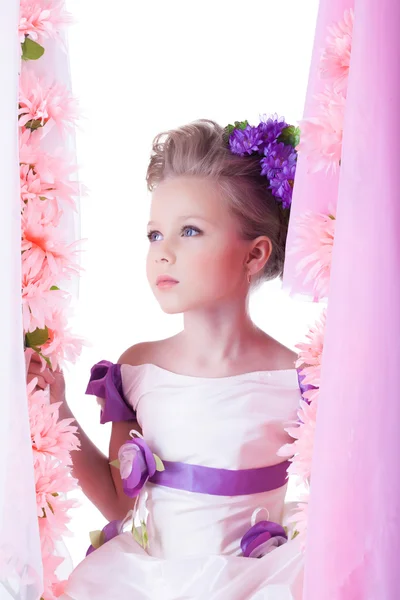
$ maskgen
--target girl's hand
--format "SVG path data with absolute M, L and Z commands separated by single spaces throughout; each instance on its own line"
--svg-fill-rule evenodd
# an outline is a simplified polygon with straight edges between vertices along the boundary
M 47 366 L 43 369 L 43 364 L 39 356 L 34 352 L 30 357 L 30 359 L 27 370 L 27 384 L 34 378 L 37 378 L 37 382 L 36 387 L 43 390 L 50 386 L 50 403 L 59 402 L 65 402 L 65 381 L 64 376 L 61 370 L 51 371 Z

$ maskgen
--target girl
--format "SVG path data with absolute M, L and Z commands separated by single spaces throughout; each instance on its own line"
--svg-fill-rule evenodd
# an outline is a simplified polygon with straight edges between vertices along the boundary
M 147 174 L 148 189 L 152 191 L 147 272 L 149 283 L 164 313 L 184 313 L 184 330 L 169 339 L 135 345 L 126 350 L 115 365 L 103 359 L 93 367 L 87 393 L 96 395 L 102 407 L 101 422 L 113 421 L 109 457 L 104 457 L 81 430 L 81 452 L 74 452 L 74 473 L 86 494 L 110 522 L 89 549 L 87 558 L 73 571 L 62 600 L 161 599 L 284 600 L 301 599 L 303 560 L 298 541 L 283 527 L 287 464 L 276 453 L 289 440 L 284 427 L 295 419 L 300 398 L 294 354 L 255 326 L 248 313 L 249 290 L 262 282 L 282 275 L 288 216 L 296 155 L 287 133 L 294 129 L 274 117 L 252 128 L 245 122 L 223 129 L 214 122 L 202 120 L 156 137 Z M 65 401 L 63 375 L 57 372 L 51 389 L 52 401 L 63 401 L 62 417 L 72 416 Z

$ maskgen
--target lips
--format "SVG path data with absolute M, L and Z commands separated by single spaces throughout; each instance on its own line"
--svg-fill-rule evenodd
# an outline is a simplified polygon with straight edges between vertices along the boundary
M 167 275 L 162 275 L 157 277 L 156 282 L 157 287 L 170 287 L 179 283 L 178 281 Z

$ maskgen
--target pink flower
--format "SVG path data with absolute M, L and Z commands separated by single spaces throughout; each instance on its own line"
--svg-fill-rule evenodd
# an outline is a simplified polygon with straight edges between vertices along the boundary
M 63 593 L 66 581 L 60 581 L 56 573 L 57 569 L 65 560 L 63 557 L 57 556 L 49 552 L 42 552 L 43 570 L 43 589 L 41 598 L 45 600 L 56 600 Z
M 46 517 L 42 516 L 38 518 L 42 554 L 50 553 L 54 553 L 57 541 L 66 536 L 69 537 L 72 535 L 68 525 L 70 521 L 69 511 L 80 506 L 79 502 L 73 498 L 69 499 L 62 495 L 53 495 L 51 502 L 52 510 L 46 510 Z
M 45 280 L 41 272 L 36 276 L 31 278 L 27 273 L 22 272 L 22 298 L 23 326 L 24 332 L 31 332 L 38 328 L 42 330 L 51 319 L 54 311 L 60 310 L 67 305 L 71 295 L 61 290 L 50 290 L 54 283 L 52 279 Z M 26 264 L 23 262 L 23 272 L 26 268 Z
M 297 263 L 296 270 L 297 274 L 302 276 L 303 280 L 306 285 L 312 282 L 313 286 L 313 291 L 315 300 L 320 300 L 328 296 L 336 220 L 332 214 L 315 213 L 310 211 L 307 211 L 298 217 L 295 223 L 296 237 L 291 252 L 297 256 Z
M 341 158 L 342 148 L 342 140 L 345 110 L 345 96 L 332 87 L 327 87 L 323 93 L 315 97 L 319 104 L 316 108 L 315 117 L 311 117 L 303 120 L 300 124 L 301 136 L 298 151 L 302 152 L 306 155 L 310 165 L 310 171 L 315 172 L 323 170 L 327 172 L 335 172 L 339 166 Z
M 32 165 L 37 161 L 37 156 L 41 151 L 40 147 L 41 133 L 37 131 L 32 133 L 30 130 L 23 130 L 19 132 L 19 156 L 21 164 Z
M 19 126 L 28 126 L 35 129 L 40 126 L 56 124 L 60 127 L 64 124 L 69 125 L 73 124 L 77 118 L 77 104 L 67 88 L 61 84 L 56 82 L 50 83 L 38 78 L 30 68 L 24 67 L 20 79 L 19 104 Z
M 48 456 L 60 461 L 65 465 L 72 465 L 70 452 L 78 450 L 80 446 L 80 442 L 76 435 L 77 427 L 70 425 L 75 421 L 72 418 L 59 421 L 59 408 L 62 403 L 49 404 L 45 392 L 40 390 L 34 391 L 38 379 L 34 378 L 27 387 L 27 391 L 29 404 L 29 416 L 33 455 L 35 462 L 45 460 Z
M 77 247 L 79 242 L 68 244 L 61 238 L 60 228 L 48 222 L 46 218 L 42 220 L 40 201 L 31 201 L 26 206 L 22 216 L 22 244 L 21 242 L 23 269 L 25 274 L 30 278 L 35 278 L 41 273 L 43 278 L 59 281 L 78 273 L 81 269 L 75 260 L 75 256 L 79 251 Z
M 51 157 L 40 148 L 40 131 L 31 132 L 30 130 L 25 130 L 20 135 L 20 175 L 21 197 L 23 204 L 33 199 L 48 200 L 55 200 L 63 202 L 76 210 L 75 203 L 75 198 L 79 196 L 81 192 L 79 182 L 70 179 L 72 174 L 76 172 L 73 162 L 63 156 L 63 151 L 60 147 Z
M 303 383 L 305 385 L 312 385 L 319 389 L 320 385 L 320 380 L 322 357 L 324 342 L 326 319 L 326 310 L 323 310 L 319 318 L 313 327 L 311 327 L 306 337 L 306 341 L 295 345 L 299 351 L 298 358 L 296 362 L 296 368 L 301 368 L 300 374 L 305 376 Z M 309 393 L 305 392 L 305 397 L 310 401 Z
M 58 502 L 55 499 L 59 493 L 66 493 L 76 488 L 78 482 L 70 475 L 70 468 L 53 460 L 48 460 L 44 461 L 36 461 L 35 466 L 36 498 L 38 513 L 39 518 L 45 516 L 49 511 L 55 513 L 53 504 Z
M 295 441 L 282 447 L 278 452 L 278 456 L 288 457 L 292 464 L 289 466 L 288 471 L 289 476 L 295 475 L 307 482 L 311 474 L 311 470 L 317 411 L 317 398 L 315 397 L 311 404 L 303 401 L 298 412 L 299 424 L 284 429 Z
M 333 86 L 339 90 L 346 91 L 350 64 L 354 18 L 354 13 L 353 8 L 345 11 L 343 20 L 332 25 L 328 30 L 330 34 L 327 39 L 327 44 L 321 58 L 320 69 L 321 77 L 325 79 L 328 78 L 334 80 Z
M 21 44 L 24 40 L 25 36 L 29 36 L 32 40 L 37 41 L 46 38 L 57 38 L 62 27 L 73 22 L 71 15 L 64 10 L 64 0 L 20 0 L 20 12 L 19 33 Z
M 67 326 L 67 320 L 64 311 L 55 311 L 52 316 L 52 320 L 48 323 L 49 339 L 41 348 L 42 355 L 50 359 L 53 371 L 68 362 L 75 363 L 77 358 L 80 354 L 85 343 L 83 339 L 76 337 Z

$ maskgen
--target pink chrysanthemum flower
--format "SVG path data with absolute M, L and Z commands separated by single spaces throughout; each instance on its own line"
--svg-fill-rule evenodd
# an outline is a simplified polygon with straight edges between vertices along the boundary
M 307 211 L 297 218 L 295 223 L 296 235 L 291 252 L 296 255 L 297 259 L 296 273 L 303 277 L 304 285 L 313 284 L 313 292 L 315 300 L 320 300 L 328 296 L 336 220 L 333 214 L 313 213 L 315 212 Z
M 70 453 L 72 451 L 78 450 L 80 443 L 76 435 L 77 427 L 72 425 L 74 418 L 59 420 L 59 408 L 62 403 L 49 404 L 46 394 L 41 390 L 34 391 L 37 381 L 35 377 L 27 386 L 27 391 L 29 406 L 29 416 L 34 462 L 45 460 L 48 456 L 62 462 L 65 466 L 72 464 Z
M 336 89 L 345 91 L 347 87 L 351 53 L 354 19 L 354 13 L 353 8 L 345 11 L 343 19 L 328 28 L 329 34 L 327 40 L 327 44 L 321 58 L 320 67 L 320 73 L 322 78 L 327 79 L 334 79 L 333 85 Z
M 291 464 L 288 469 L 289 476 L 296 476 L 307 482 L 311 474 L 311 468 L 314 445 L 314 441 L 318 403 L 316 396 L 313 401 L 309 404 L 303 401 L 298 412 L 299 424 L 284 429 L 295 441 L 282 447 L 278 452 L 279 456 L 289 457 Z
M 76 499 L 68 498 L 64 495 L 53 495 L 51 502 L 51 506 L 53 510 L 46 510 L 46 517 L 41 517 L 38 519 L 39 523 L 39 529 L 42 552 L 43 554 L 50 553 L 54 553 L 56 542 L 64 536 L 72 536 L 68 526 L 70 519 L 69 511 L 80 506 L 80 504 Z M 77 480 L 72 481 L 76 483 Z
M 78 250 L 79 241 L 68 245 L 60 238 L 61 230 L 51 223 L 39 221 L 41 214 L 35 202 L 28 202 L 22 216 L 22 244 L 21 242 L 23 268 L 26 275 L 31 278 L 35 278 L 41 273 L 45 279 L 62 280 L 79 272 L 81 268 L 75 260 Z
M 54 311 L 60 310 L 68 304 L 70 298 L 69 294 L 61 290 L 51 289 L 55 282 L 51 280 L 46 280 L 41 272 L 36 277 L 30 278 L 25 271 L 25 263 L 23 263 L 22 284 L 22 298 L 23 326 L 24 332 L 31 332 L 38 328 L 42 330 L 51 319 Z
M 37 461 L 35 464 L 35 475 L 36 493 L 37 513 L 39 517 L 46 516 L 49 511 L 55 513 L 53 505 L 57 500 L 58 494 L 70 492 L 77 487 L 77 481 L 70 474 L 70 468 L 54 460 L 47 460 L 45 461 Z
M 47 123 L 50 127 L 54 122 L 60 129 L 62 125 L 71 125 L 76 122 L 78 115 L 76 99 L 72 97 L 68 89 L 63 85 L 57 82 L 50 84 L 42 79 L 38 78 L 32 70 L 27 67 L 22 70 L 20 79 L 19 102 L 19 126 L 34 129 L 42 127 Z
M 64 592 L 66 581 L 60 581 L 56 573 L 59 566 L 64 562 L 65 558 L 57 556 L 49 552 L 42 552 L 43 572 L 43 589 L 41 598 L 44 600 L 56 600 Z
M 84 340 L 74 335 L 68 327 L 64 311 L 55 311 L 52 316 L 52 320 L 48 324 L 49 339 L 41 348 L 42 354 L 50 360 L 53 371 L 59 366 L 63 367 L 67 363 L 75 363 L 82 350 L 82 348 L 85 344 Z
M 315 172 L 323 170 L 327 172 L 335 172 L 340 165 L 342 150 L 342 143 L 345 109 L 345 96 L 333 88 L 327 87 L 324 92 L 315 97 L 319 104 L 316 108 L 315 117 L 305 118 L 300 124 L 301 136 L 298 148 L 299 153 L 303 152 L 307 157 L 310 167 L 310 172 Z
M 40 148 L 41 132 L 32 132 L 29 130 L 21 130 L 19 133 L 19 158 L 21 164 L 31 165 L 35 163 L 37 159 L 38 153 L 41 152 Z
M 61 28 L 73 22 L 72 16 L 64 9 L 64 0 L 20 0 L 20 12 L 19 33 L 21 44 L 24 40 L 25 36 L 29 36 L 32 40 L 37 41 L 47 38 L 57 38 Z
M 311 327 L 306 337 L 306 341 L 295 345 L 299 351 L 298 358 L 296 362 L 296 367 L 301 369 L 300 373 L 305 376 L 303 381 L 304 385 L 312 385 L 319 389 L 320 381 L 322 357 L 324 344 L 324 340 L 326 321 L 326 309 L 324 309 L 313 327 Z
M 48 200 L 63 202 L 76 210 L 75 199 L 81 192 L 79 182 L 70 179 L 71 175 L 75 173 L 76 169 L 73 164 L 61 156 L 63 150 L 59 149 L 51 156 L 40 149 L 40 135 L 38 131 L 31 133 L 29 129 L 20 134 L 20 176 L 21 198 L 23 204 L 33 199 Z

